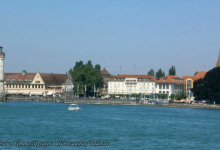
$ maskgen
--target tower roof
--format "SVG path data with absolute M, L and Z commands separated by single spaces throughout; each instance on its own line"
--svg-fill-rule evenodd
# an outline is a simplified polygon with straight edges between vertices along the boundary
M 103 75 L 111 76 L 111 74 L 104 68 L 101 72 L 102 76 Z
M 220 67 L 220 53 L 217 61 L 216 66 L 216 67 Z

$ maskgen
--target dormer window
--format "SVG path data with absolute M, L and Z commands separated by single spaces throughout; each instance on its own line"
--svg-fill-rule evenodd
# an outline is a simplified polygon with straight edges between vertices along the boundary
M 166 78 L 163 78 L 163 81 L 166 81 Z
M 29 80 L 29 83 L 33 82 L 31 81 L 33 80 Z
M 146 81 L 146 78 L 144 78 L 144 81 Z
M 28 80 L 26 79 L 25 78 L 24 83 L 28 83 Z
M 15 83 L 15 80 L 13 79 L 12 78 L 11 83 Z
M 116 80 L 116 79 L 117 78 L 113 79 Z
M 7 83 L 10 83 L 10 80 L 8 78 Z
M 17 83 L 21 83 L 21 79 L 20 78 L 17 82 Z

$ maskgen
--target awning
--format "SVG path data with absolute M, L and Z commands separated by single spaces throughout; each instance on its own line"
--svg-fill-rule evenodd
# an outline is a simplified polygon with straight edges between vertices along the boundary
M 49 95 L 53 95 L 53 91 L 50 91 L 46 94 Z
M 43 92 L 30 92 L 31 95 L 43 95 Z
M 25 95 L 29 95 L 30 91 L 26 91 L 21 94 Z
M 18 91 L 9 91 L 6 93 L 11 94 L 18 94 Z
M 23 94 L 23 91 L 17 91 L 17 94 Z

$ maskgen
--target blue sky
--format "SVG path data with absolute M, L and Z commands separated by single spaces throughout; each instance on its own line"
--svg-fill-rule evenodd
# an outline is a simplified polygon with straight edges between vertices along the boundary
M 106 67 L 111 74 L 146 74 L 152 68 L 156 71 L 161 68 L 167 74 L 170 67 L 174 65 L 179 76 L 192 75 L 197 71 L 207 71 L 215 67 L 218 58 L 220 46 L 220 0 L 118 0 L 25 0 L 1 0 L 0 7 L 0 42 L 6 55 L 5 62 L 5 72 L 20 72 L 25 69 L 29 72 L 60 73 L 64 73 L 74 66 L 76 61 L 82 60 L 85 64 L 88 60 L 92 61 L 93 65 L 100 64 L 102 68 Z

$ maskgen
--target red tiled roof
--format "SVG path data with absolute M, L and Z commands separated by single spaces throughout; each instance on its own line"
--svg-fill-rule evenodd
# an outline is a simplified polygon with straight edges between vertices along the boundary
M 203 71 L 201 71 L 197 73 L 194 77 L 195 80 L 201 79 L 202 77 L 202 80 L 205 76 L 207 72 Z
M 101 72 L 102 75 L 106 75 L 111 76 L 111 74 L 104 68 Z
M 59 74 L 45 73 L 40 73 L 40 74 L 42 78 L 45 83 L 45 84 L 50 85 L 60 85 L 64 83 L 67 79 L 67 75 L 65 74 Z
M 183 76 L 184 81 L 185 80 L 190 78 L 190 79 L 194 80 L 194 76 Z
M 5 73 L 5 81 L 6 83 L 9 79 L 11 81 L 13 79 L 16 81 L 13 83 L 17 83 L 18 80 L 21 80 L 21 83 L 24 83 L 24 80 L 33 80 L 36 74 L 37 73 L 27 73 L 24 75 L 21 74 L 23 73 Z
M 137 78 L 142 80 L 140 81 L 144 81 L 144 79 L 149 79 L 149 81 L 155 81 L 156 79 L 156 78 L 150 75 L 120 75 L 116 76 L 108 80 L 115 80 L 116 77 L 116 80 L 123 80 L 123 78 Z
M 183 84 L 184 82 L 185 81 L 178 76 L 168 75 L 164 77 L 163 77 L 156 81 L 158 83 L 176 83 Z
M 199 78 L 204 78 L 207 72 L 203 71 L 198 72 L 195 76 L 183 76 L 184 81 L 185 80 L 189 78 L 190 78 L 195 81 L 196 80 L 201 79 Z

